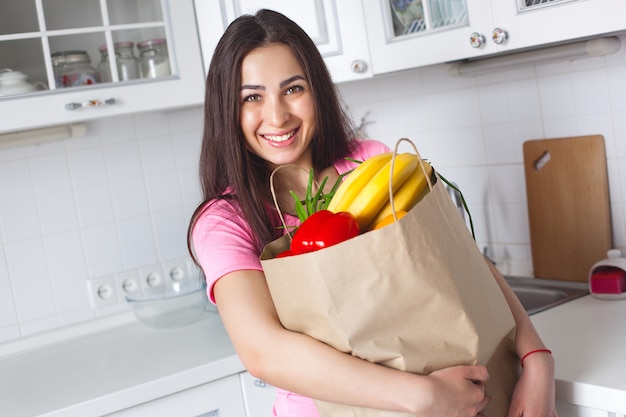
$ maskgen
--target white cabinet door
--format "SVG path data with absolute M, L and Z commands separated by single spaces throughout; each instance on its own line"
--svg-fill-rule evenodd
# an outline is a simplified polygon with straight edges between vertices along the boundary
M 38 6 L 24 7 L 22 0 L 4 0 L 0 20 L 0 54 L 2 61 L 0 68 L 8 67 L 28 75 L 28 83 L 43 82 L 50 89 L 0 97 L 0 133 L 39 127 L 74 123 L 102 117 L 200 104 L 203 102 L 204 76 L 195 22 L 195 15 L 192 0 L 129 0 L 122 2 L 115 0 L 80 2 L 69 0 L 59 0 L 52 2 L 27 2 Z M 57 88 L 51 55 L 58 51 L 85 50 L 91 58 L 91 66 L 96 68 L 100 60 L 99 45 L 109 45 L 111 51 L 115 42 L 126 41 L 138 42 L 156 38 L 164 38 L 167 45 L 171 74 L 156 78 L 136 79 L 120 82 L 119 77 L 112 82 Z
M 276 388 L 246 372 L 240 374 L 247 414 L 248 417 L 267 417 L 271 416 L 276 396 Z
M 403 0 L 364 0 L 366 23 L 369 36 L 371 57 L 374 74 L 378 74 L 446 62 L 480 57 L 525 48 L 536 47 L 618 32 L 626 30 L 626 3 L 622 0 Z M 501 43 L 496 43 L 496 30 L 500 30 Z M 458 14 L 451 5 L 456 5 L 464 14 Z M 411 20 L 417 24 L 410 25 Z M 441 18 L 442 14 L 449 18 Z
M 587 0 L 583 1 L 569 0 L 563 0 L 541 1 L 542 4 L 532 5 L 539 2 L 535 0 L 492 0 L 492 7 L 494 19 L 493 28 L 500 27 L 509 34 L 506 40 L 499 49 L 503 51 L 522 48 L 568 41 L 626 30 L 626 3 L 622 0 Z
M 556 402 L 556 406 L 559 417 L 615 417 L 615 415 L 611 415 L 606 411 L 588 408 L 560 402 Z
M 246 417 L 241 387 L 238 374 L 183 391 L 121 411 L 107 415 L 113 417 L 144 417 L 165 416 L 188 417 Z
M 326 63 L 335 82 L 339 82 L 366 78 L 372 76 L 363 10 L 360 0 L 301 0 L 294 2 L 279 0 L 225 0 L 221 2 L 210 0 L 195 0 L 196 13 L 205 68 L 207 70 L 216 45 L 229 23 L 242 14 L 252 14 L 262 7 L 283 13 L 301 26 L 315 42 Z

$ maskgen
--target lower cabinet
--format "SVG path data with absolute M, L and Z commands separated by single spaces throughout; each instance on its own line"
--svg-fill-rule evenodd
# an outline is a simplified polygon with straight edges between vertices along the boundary
M 566 403 L 558 402 L 557 401 L 556 406 L 559 417 L 626 417 L 622 414 L 618 414 L 606 411 L 593 408 L 584 407 Z
M 272 411 L 276 395 L 276 388 L 253 376 L 247 372 L 240 373 L 240 375 L 247 415 L 247 417 L 268 417 L 272 416 Z
M 118 417 L 142 417 L 165 416 L 188 417 L 247 417 L 244 402 L 239 375 L 233 375 L 228 377 L 173 394 L 108 415 Z
M 188 417 L 271 417 L 274 402 L 276 395 L 276 388 L 251 375 L 247 372 L 238 374 L 169 395 L 107 415 L 107 417 L 144 417 L 165 416 Z

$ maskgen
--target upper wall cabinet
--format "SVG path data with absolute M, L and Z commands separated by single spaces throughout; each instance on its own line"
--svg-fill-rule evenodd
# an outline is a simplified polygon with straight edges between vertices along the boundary
M 0 20 L 0 133 L 53 125 L 72 123 L 91 119 L 135 112 L 169 108 L 203 103 L 204 77 L 192 0 L 3 0 Z
M 374 74 L 378 74 L 433 64 L 477 57 L 524 48 L 540 46 L 626 30 L 626 20 L 623 16 L 626 9 L 622 0 L 364 0 L 364 7 Z
M 211 0 L 195 0 L 198 27 L 205 66 L 207 71 L 214 50 L 221 36 L 230 22 L 244 14 L 253 14 L 262 7 L 283 13 L 301 26 L 315 42 L 323 57 L 335 82 L 340 82 L 367 78 L 372 76 L 363 8 L 360 0 L 301 0 L 295 1 L 273 0 L 225 0 L 218 2 Z

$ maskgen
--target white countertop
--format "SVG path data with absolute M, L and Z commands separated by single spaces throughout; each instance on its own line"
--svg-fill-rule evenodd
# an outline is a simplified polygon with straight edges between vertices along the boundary
M 556 396 L 559 401 L 626 415 L 626 300 L 600 300 L 589 295 L 532 316 L 531 319 L 547 347 L 552 350 L 556 364 Z
M 20 353 L 0 357 L 0 416 L 22 417 L 39 416 L 99 416 L 244 371 L 244 369 L 231 344 L 219 317 L 215 312 L 209 312 L 207 318 L 186 327 L 175 329 L 153 330 L 133 320 L 127 320 L 123 325 Z
M 125 319 L 115 325 L 60 341 L 50 342 L 18 352 L 13 352 L 0 344 L 0 416 L 22 417 L 41 416 L 94 416 L 109 413 L 244 371 L 217 313 L 209 313 L 208 318 L 185 328 L 165 330 L 152 330 L 132 319 Z M 626 300 L 604 301 L 586 296 L 530 317 L 556 358 L 557 397 L 559 401 L 626 415 Z

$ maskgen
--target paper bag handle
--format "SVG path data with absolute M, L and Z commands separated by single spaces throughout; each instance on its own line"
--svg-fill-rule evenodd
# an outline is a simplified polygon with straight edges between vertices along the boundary
M 393 216 L 395 221 L 399 221 L 397 215 L 395 208 L 394 196 L 393 187 L 393 180 L 392 182 L 395 161 L 400 143 L 404 142 L 408 142 L 411 146 L 417 156 L 419 165 L 425 176 L 429 187 L 429 190 L 432 191 L 433 185 L 430 177 L 428 174 L 422 158 L 414 142 L 407 138 L 400 138 L 396 143 L 393 151 L 390 168 L 389 192 L 390 204 Z
M 408 142 L 412 147 L 416 155 L 417 155 L 419 164 L 427 180 L 430 192 L 432 191 L 433 185 L 430 177 L 427 172 L 422 158 L 414 142 L 407 138 L 401 138 L 396 143 L 393 152 L 390 168 L 389 194 L 390 198 L 390 203 L 395 222 L 398 221 L 393 195 L 393 191 L 392 182 L 394 165 L 399 146 L 401 142 Z M 472 217 L 464 197 L 461 191 L 438 172 L 438 177 L 446 184 L 459 193 L 464 209 L 468 215 L 472 237 L 476 241 Z

